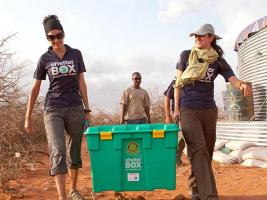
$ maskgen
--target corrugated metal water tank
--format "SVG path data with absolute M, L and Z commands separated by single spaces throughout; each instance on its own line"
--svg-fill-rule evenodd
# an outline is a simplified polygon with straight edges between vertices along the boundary
M 252 122 L 240 121 L 231 122 L 223 121 L 225 122 L 221 121 L 217 123 L 217 139 L 224 139 L 238 141 L 246 141 L 253 142 L 255 145 L 260 146 L 266 146 L 267 148 L 267 121 L 250 121 Z
M 265 99 L 267 94 L 267 27 L 258 32 L 251 36 L 242 43 L 238 49 L 238 68 L 239 76 L 241 80 L 245 80 L 253 83 L 254 108 L 255 114 L 255 120 L 260 121 L 266 121 L 267 117 L 267 108 Z
M 217 139 L 224 139 L 240 141 L 247 141 L 252 142 L 256 145 L 261 146 L 267 146 L 267 101 L 265 101 L 267 96 L 267 16 L 265 16 L 250 24 L 241 31 L 236 40 L 235 45 L 235 50 L 238 54 L 238 77 L 241 79 L 252 83 L 254 104 L 255 121 L 218 121 L 217 126 Z M 239 106 L 240 103 L 237 98 L 228 98 L 230 105 L 235 105 Z M 228 97 L 225 90 L 224 96 Z M 236 114 L 241 114 L 237 112 Z

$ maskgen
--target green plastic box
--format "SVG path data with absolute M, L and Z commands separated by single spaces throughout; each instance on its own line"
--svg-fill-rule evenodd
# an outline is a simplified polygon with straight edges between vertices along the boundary
M 178 141 L 178 134 L 179 127 L 175 124 L 143 124 L 135 125 L 131 124 L 129 125 L 109 125 L 90 127 L 85 132 L 90 157 L 92 177 L 93 192 L 98 192 L 110 190 L 117 191 L 136 191 L 162 189 L 174 190 L 176 187 L 176 152 Z

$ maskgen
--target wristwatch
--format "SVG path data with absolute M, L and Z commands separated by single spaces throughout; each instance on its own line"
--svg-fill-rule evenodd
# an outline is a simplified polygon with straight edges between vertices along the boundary
M 86 113 L 91 112 L 91 110 L 87 108 L 85 108 L 84 111 Z

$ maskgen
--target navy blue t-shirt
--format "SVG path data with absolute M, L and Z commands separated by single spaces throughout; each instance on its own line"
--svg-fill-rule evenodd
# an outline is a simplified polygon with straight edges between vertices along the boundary
M 45 80 L 47 74 L 50 81 L 50 85 L 46 97 L 45 104 L 45 108 L 64 107 L 70 107 L 82 105 L 82 99 L 79 90 L 79 74 L 86 71 L 82 55 L 80 51 L 72 48 L 67 45 L 65 45 L 67 51 L 62 59 L 57 56 L 52 50 L 52 47 L 49 47 L 48 51 L 41 56 L 37 65 L 37 67 L 34 73 L 34 78 L 38 80 Z
M 165 96 L 170 98 L 171 108 L 172 111 L 174 111 L 174 87 L 173 87 L 175 83 L 175 80 L 173 80 L 170 84 L 167 89 L 164 93 Z
M 194 84 L 188 84 L 182 88 L 181 92 L 180 107 L 183 108 L 202 109 L 215 108 L 216 106 L 214 99 L 214 81 L 218 74 L 222 75 L 227 83 L 230 77 L 235 75 L 233 71 L 229 65 L 225 60 L 226 59 L 221 58 L 220 61 L 227 68 L 223 69 L 220 66 L 218 61 L 217 61 L 209 65 L 206 75 L 205 79 L 195 81 Z M 190 52 L 190 50 L 184 50 L 180 55 L 180 57 L 177 64 L 176 69 L 183 71 L 185 71 L 185 70 L 188 65 L 188 60 Z

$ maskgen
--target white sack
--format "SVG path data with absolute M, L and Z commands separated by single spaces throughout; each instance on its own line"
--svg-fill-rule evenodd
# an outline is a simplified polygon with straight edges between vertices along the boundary
M 222 164 L 228 164 L 237 163 L 237 158 L 232 156 L 228 154 L 225 154 L 219 151 L 214 151 L 213 156 L 213 160 L 214 160 L 221 163 Z
M 219 139 L 217 139 L 215 143 L 214 151 L 217 151 L 223 147 L 224 147 L 227 142 L 229 142 L 229 140 Z
M 254 159 L 258 160 L 267 161 L 267 148 L 258 148 L 254 151 L 250 152 L 248 152 L 242 155 L 242 159 L 244 160 L 249 159 Z
M 237 158 L 237 162 L 239 163 L 243 162 L 244 159 L 242 157 L 243 155 L 249 153 L 253 152 L 259 148 L 260 147 L 256 147 L 252 146 L 250 147 L 249 147 L 243 150 L 235 150 L 230 153 L 230 155 L 235 157 Z
M 267 168 L 267 163 L 266 161 L 258 160 L 251 159 L 247 159 L 241 164 L 244 166 L 249 166 L 256 167 Z
M 226 143 L 225 146 L 230 149 L 235 150 L 243 150 L 249 147 L 254 145 L 253 143 L 245 141 L 230 141 Z

